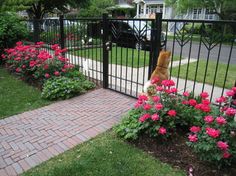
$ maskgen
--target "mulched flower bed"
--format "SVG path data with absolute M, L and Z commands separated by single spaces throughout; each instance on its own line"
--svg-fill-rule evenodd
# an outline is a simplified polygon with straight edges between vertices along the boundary
M 187 175 L 189 175 L 189 168 L 192 167 L 193 169 L 193 176 L 236 176 L 236 163 L 232 163 L 232 166 L 228 168 L 218 170 L 215 166 L 211 165 L 207 162 L 206 162 L 199 160 L 197 156 L 193 153 L 191 148 L 186 145 L 186 138 L 185 136 L 180 134 L 181 135 L 176 135 L 172 140 L 168 140 L 168 142 L 162 139 L 158 140 L 145 135 L 140 136 L 136 141 L 128 142 L 130 143 L 136 147 L 141 149 L 145 151 L 158 159 L 163 162 L 172 165 L 172 167 L 178 168 L 186 171 Z

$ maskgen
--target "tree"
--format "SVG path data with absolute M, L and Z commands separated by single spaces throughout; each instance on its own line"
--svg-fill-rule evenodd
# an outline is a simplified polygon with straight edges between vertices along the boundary
M 106 13 L 107 12 L 107 8 L 115 5 L 114 0 L 89 0 L 87 4 L 88 5 L 86 5 L 82 8 L 80 9 L 79 16 L 84 17 L 101 17 L 103 13 Z
M 6 10 L 13 10 L 15 11 L 26 10 L 30 18 L 38 19 L 42 19 L 47 13 L 53 13 L 55 9 L 63 13 L 68 12 L 68 7 L 77 7 L 82 4 L 80 3 L 84 3 L 87 1 L 85 0 L 4 0 L 4 2 L 2 4 L 2 8 Z
M 174 7 L 177 11 L 177 12 L 182 13 L 186 12 L 188 9 L 201 8 L 207 8 L 211 10 L 213 14 L 217 14 L 222 20 L 235 20 L 236 18 L 236 0 L 165 0 L 166 5 Z

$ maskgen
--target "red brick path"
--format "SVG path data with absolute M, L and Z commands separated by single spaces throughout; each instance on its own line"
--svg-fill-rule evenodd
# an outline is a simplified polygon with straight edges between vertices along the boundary
M 66 101 L 61 101 L 45 107 L 0 120 L 0 176 L 17 175 L 47 160 L 52 157 L 57 155 L 105 131 L 118 122 L 122 114 L 128 110 L 133 104 L 135 100 L 126 96 L 114 92 L 109 90 L 99 89 Z

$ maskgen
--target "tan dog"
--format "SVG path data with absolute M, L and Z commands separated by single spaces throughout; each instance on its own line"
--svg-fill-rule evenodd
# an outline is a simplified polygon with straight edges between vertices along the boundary
M 168 69 L 170 61 L 171 52 L 169 51 L 161 51 L 158 58 L 158 62 L 156 67 L 151 76 L 150 79 L 151 80 L 154 78 L 159 78 L 159 81 L 155 84 L 160 85 L 163 80 L 165 80 L 169 79 L 169 71 Z M 152 85 L 151 81 L 149 81 L 144 85 L 144 92 L 147 93 L 147 90 L 150 85 Z

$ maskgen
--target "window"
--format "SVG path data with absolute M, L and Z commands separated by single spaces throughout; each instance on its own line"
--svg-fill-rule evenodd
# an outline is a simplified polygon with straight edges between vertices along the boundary
M 200 19 L 201 18 L 202 10 L 203 9 L 194 9 L 193 12 L 193 19 Z

